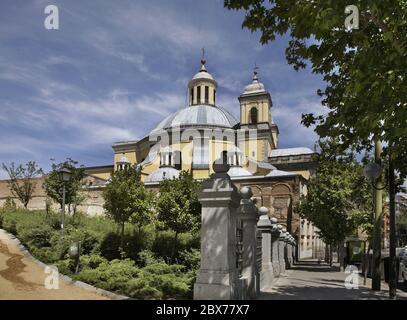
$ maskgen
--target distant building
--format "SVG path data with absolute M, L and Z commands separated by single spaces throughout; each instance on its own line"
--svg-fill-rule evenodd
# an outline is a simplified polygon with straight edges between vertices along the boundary
M 403 216 L 403 215 L 407 215 L 407 194 L 397 194 L 395 198 L 396 210 L 396 236 L 398 241 L 397 245 L 400 246 L 403 244 L 407 244 L 407 234 L 399 231 L 404 231 L 399 229 L 398 225 Z M 389 248 L 390 242 L 389 238 L 390 236 L 390 232 L 389 209 L 389 199 L 387 198 L 384 204 L 383 224 L 382 235 L 382 248 Z

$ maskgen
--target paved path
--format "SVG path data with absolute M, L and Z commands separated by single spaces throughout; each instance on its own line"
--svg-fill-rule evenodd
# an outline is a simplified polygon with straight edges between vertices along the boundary
M 68 300 L 85 300 L 90 299 L 94 300 L 107 299 L 106 297 L 97 294 L 64 282 L 62 279 L 59 279 L 59 289 L 46 289 L 44 285 L 45 278 L 50 275 L 44 273 L 44 270 L 31 259 L 25 256 L 18 247 L 15 241 L 9 237 L 6 233 L 0 231 L 0 299 L 3 300 Z
M 363 286 L 363 278 L 359 277 L 359 289 L 345 289 L 344 280 L 350 275 L 339 271 L 339 267 L 331 267 L 325 264 L 319 265 L 314 262 L 302 262 L 286 272 L 284 275 L 276 279 L 273 286 L 270 290 L 261 293 L 260 300 L 353 300 L 360 299 L 364 300 L 369 299 L 388 299 L 388 286 L 383 281 L 382 286 L 382 291 L 378 292 L 374 292 L 369 289 L 370 283 L 370 279 L 368 279 L 366 286 Z M 401 300 L 407 299 L 407 293 L 398 290 L 398 295 Z

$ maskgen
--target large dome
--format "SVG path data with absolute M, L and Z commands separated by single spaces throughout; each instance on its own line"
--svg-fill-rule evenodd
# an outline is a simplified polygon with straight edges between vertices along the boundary
M 222 108 L 208 105 L 193 105 L 182 109 L 164 119 L 152 132 L 153 133 L 168 129 L 174 127 L 212 127 L 231 128 L 237 124 L 237 121 L 229 112 Z

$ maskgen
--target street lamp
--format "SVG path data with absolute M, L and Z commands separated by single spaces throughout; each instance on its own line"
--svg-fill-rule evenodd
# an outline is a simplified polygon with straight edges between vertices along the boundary
M 363 174 L 371 183 L 374 189 L 378 190 L 382 190 L 386 188 L 388 186 L 387 185 L 381 188 L 377 187 L 375 183 L 377 179 L 381 176 L 383 170 L 381 166 L 378 164 L 374 162 L 366 165 L 363 170 Z
M 62 199 L 61 218 L 61 238 L 63 241 L 64 235 L 64 225 L 65 207 L 66 187 L 66 183 L 70 181 L 72 176 L 72 172 L 68 169 L 64 167 L 59 170 L 58 171 L 58 176 L 61 183 L 62 181 Z
M 381 258 L 381 248 L 380 244 L 381 240 L 381 215 L 382 205 L 382 198 L 381 190 L 383 190 L 389 186 L 389 198 L 390 206 L 389 210 L 390 238 L 390 248 L 389 253 L 390 257 L 389 274 L 389 292 L 391 300 L 396 298 L 397 277 L 396 266 L 396 247 L 395 212 L 395 203 L 394 199 L 395 195 L 394 176 L 394 171 L 392 162 L 390 156 L 388 172 L 388 179 L 386 179 L 386 184 L 382 187 L 376 185 L 376 182 L 382 174 L 383 168 L 376 162 L 367 164 L 364 168 L 363 173 L 366 178 L 371 182 L 372 186 L 376 191 L 375 198 L 376 215 L 375 219 L 374 244 L 374 249 L 373 253 L 375 262 L 373 263 L 375 268 L 373 273 L 376 274 L 377 282 L 380 282 L 379 269 L 378 265 Z M 381 185 L 380 179 L 377 183 Z

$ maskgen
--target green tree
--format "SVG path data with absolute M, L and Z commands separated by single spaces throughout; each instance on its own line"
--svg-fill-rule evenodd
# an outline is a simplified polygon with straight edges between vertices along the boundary
M 301 216 L 311 221 L 320 231 L 320 235 L 326 244 L 335 246 L 340 244 L 344 241 L 345 237 L 356 233 L 360 229 L 366 232 L 370 237 L 372 226 L 371 214 L 373 206 L 371 198 L 371 188 L 369 182 L 364 178 L 362 173 L 363 169 L 362 165 L 356 160 L 352 152 L 344 153 L 338 155 L 337 143 L 327 142 L 320 142 L 321 151 L 318 157 L 319 168 L 316 176 L 310 178 L 307 187 L 307 195 L 302 197 L 300 204 L 297 210 Z
M 68 158 L 67 160 L 61 163 L 52 165 L 52 170 L 47 176 L 44 183 L 44 188 L 47 196 L 62 206 L 62 188 L 65 183 L 66 196 L 65 194 L 65 202 L 70 208 L 72 204 L 75 208 L 83 198 L 81 194 L 82 185 L 82 181 L 85 176 L 84 168 L 80 167 L 76 167 L 78 162 Z M 70 170 L 72 174 L 72 176 L 69 182 L 63 182 L 59 180 L 58 170 L 63 169 L 61 168 L 66 168 Z
M 355 1 L 351 2 L 343 0 L 295 0 L 291 1 L 281 0 L 225 0 L 224 5 L 229 9 L 246 10 L 243 26 L 253 32 L 260 31 L 262 45 L 274 40 L 277 36 L 288 35 L 290 38 L 286 52 L 287 61 L 297 70 L 306 67 L 307 63 L 311 64 L 313 73 L 322 75 L 327 87 L 317 92 L 322 98 L 322 104 L 329 109 L 325 115 L 303 114 L 303 123 L 307 126 L 316 124 L 316 131 L 320 137 L 330 137 L 339 138 L 345 151 L 351 145 L 359 150 L 373 147 L 372 141 L 385 141 L 397 148 L 393 153 L 394 166 L 404 178 L 407 174 L 407 98 L 407 27 L 406 19 L 407 13 L 407 3 L 403 0 L 387 0 Z M 349 14 L 344 12 L 348 4 L 356 5 L 359 10 L 360 22 L 359 29 L 346 29 L 344 21 Z M 389 153 L 389 148 L 384 148 L 383 156 Z
M 124 233 L 125 223 L 130 222 L 134 223 L 137 227 L 140 234 L 143 226 L 151 222 L 153 218 L 152 208 L 153 204 L 153 196 L 152 192 L 146 189 L 140 179 L 141 175 L 140 171 L 135 168 L 125 170 L 116 171 L 111 178 L 103 193 L 103 195 L 105 202 L 104 206 L 107 216 L 109 217 L 120 226 L 121 240 L 120 248 L 122 256 L 125 254 L 123 250 L 124 246 Z
M 160 184 L 160 192 L 156 203 L 156 207 L 158 215 L 158 221 L 162 223 L 164 227 L 173 231 L 174 231 L 174 236 L 171 255 L 171 259 L 174 260 L 178 237 L 180 233 L 195 231 L 200 227 L 201 206 L 198 200 L 198 192 L 200 188 L 200 183 L 193 179 L 192 174 L 183 170 L 178 178 L 163 180 Z
M 2 166 L 9 176 L 8 185 L 11 192 L 14 197 L 19 199 L 25 208 L 27 208 L 29 202 L 32 198 L 35 190 L 36 184 L 35 179 L 43 174 L 42 168 L 39 168 L 35 161 L 29 161 L 25 166 L 21 165 L 16 166 L 13 161 L 9 167 L 3 163 Z

